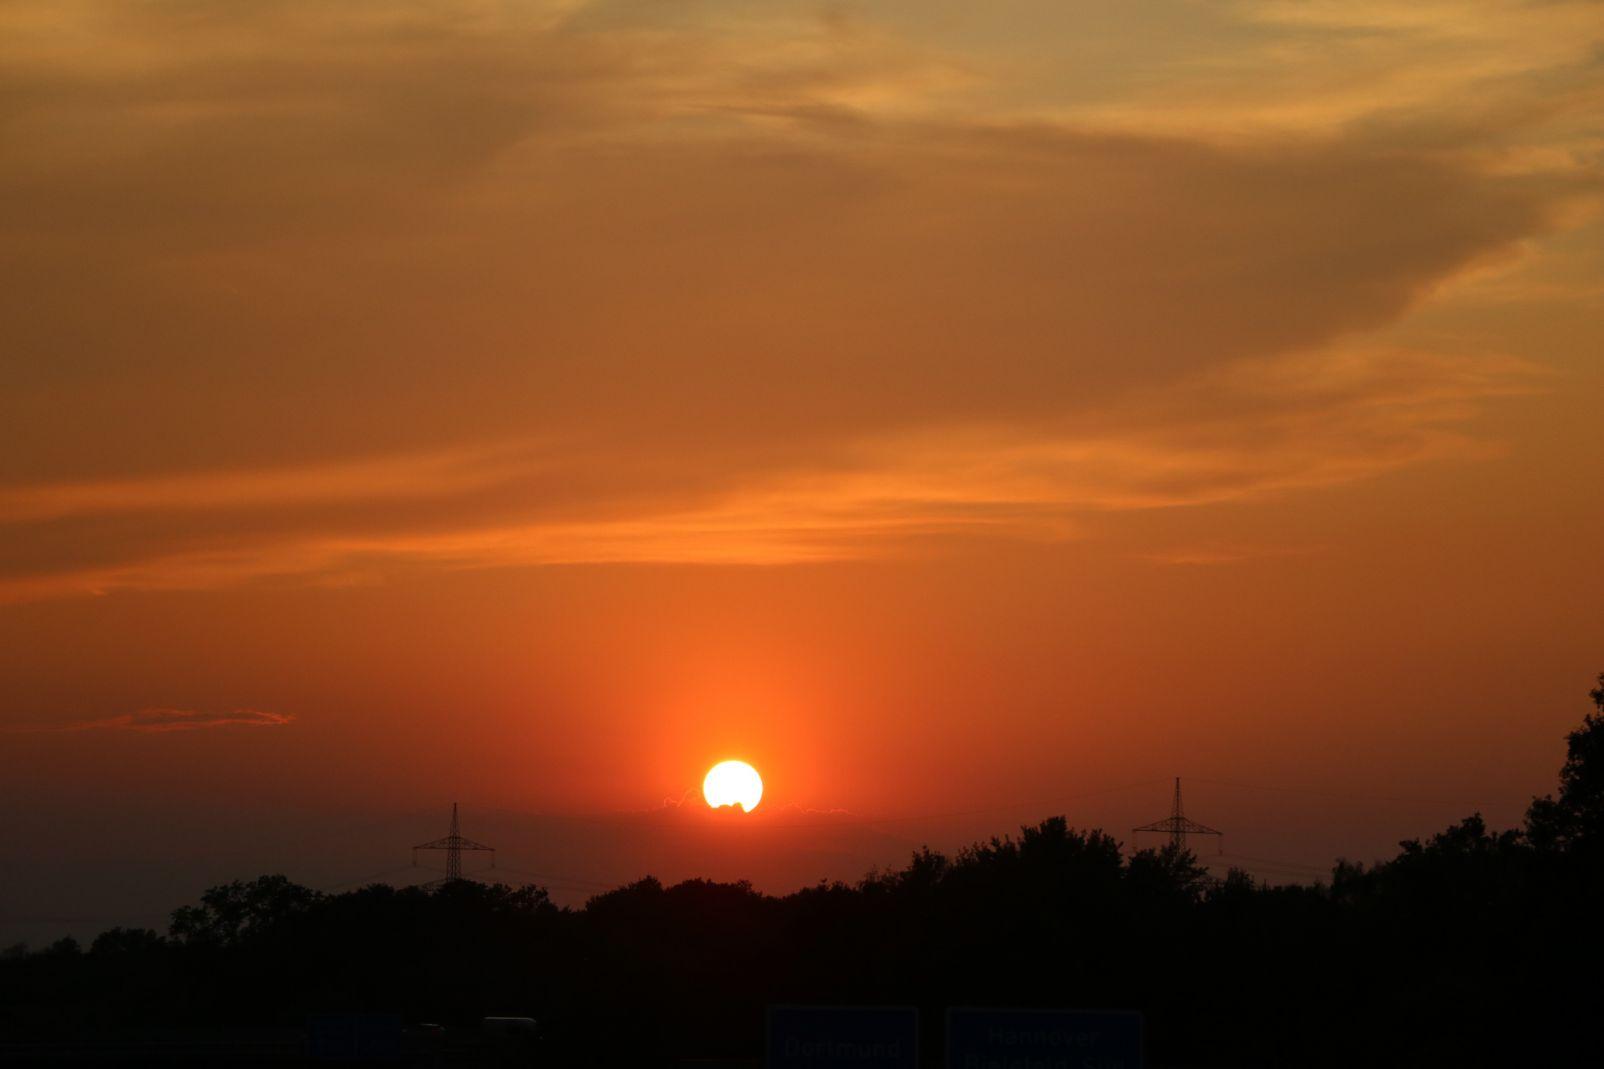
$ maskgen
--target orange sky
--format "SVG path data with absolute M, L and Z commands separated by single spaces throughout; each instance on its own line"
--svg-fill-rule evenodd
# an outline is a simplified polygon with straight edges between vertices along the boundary
M 330 882 L 435 834 L 452 797 L 477 807 L 531 869 L 601 877 L 747 863 L 772 884 L 858 874 L 923 838 L 947 845 L 1055 812 L 1119 831 L 1166 812 L 1165 776 L 1192 776 L 1193 816 L 1229 830 L 1241 851 L 1307 865 L 1374 855 L 1476 808 L 1506 824 L 1551 780 L 1604 653 L 1603 219 L 1604 20 L 1596 3 L 1549 0 L 766 3 L 452 0 L 338 4 L 20 2 L 0 4 L 0 670 L 6 807 L 49 841 L 26 881 L 0 889 L 0 936 L 120 908 L 79 889 L 96 866 L 134 866 L 153 909 L 268 866 Z M 564 839 L 539 820 L 652 810 L 732 755 L 765 772 L 769 820 L 831 810 L 841 842 L 717 857 L 610 825 Z

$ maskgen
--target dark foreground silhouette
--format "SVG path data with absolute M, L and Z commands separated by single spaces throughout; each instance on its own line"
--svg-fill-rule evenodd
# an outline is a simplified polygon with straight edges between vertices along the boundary
M 1216 883 L 1184 851 L 1143 851 L 1124 858 L 1115 839 L 1052 819 L 948 857 L 922 850 L 902 870 L 771 898 L 745 885 L 691 881 L 668 888 L 649 878 L 592 899 L 581 911 L 556 908 L 543 890 L 451 882 L 431 891 L 372 886 L 346 894 L 320 894 L 275 875 L 216 888 L 175 914 L 169 934 L 114 928 L 84 950 L 70 941 L 0 960 L 0 1027 L 15 1053 L 23 1040 L 121 1035 L 133 1027 L 298 1028 L 317 1012 L 384 1011 L 410 1023 L 467 1024 L 495 1014 L 539 1019 L 542 1064 L 673 1064 L 677 1059 L 761 1058 L 765 1006 L 789 1002 L 919 1006 L 928 1064 L 941 1064 L 941 1016 L 948 1005 L 1133 1008 L 1144 1013 L 1150 1065 L 1601 1065 L 1600 1018 L 1604 981 L 1604 675 L 1591 714 L 1571 736 L 1557 794 L 1534 801 L 1523 828 L 1493 833 L 1475 815 L 1373 867 L 1342 863 L 1317 886 L 1263 887 L 1239 871 Z

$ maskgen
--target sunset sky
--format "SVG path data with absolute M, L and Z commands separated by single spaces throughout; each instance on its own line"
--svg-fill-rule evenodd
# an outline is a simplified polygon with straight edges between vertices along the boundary
M 638 874 L 752 876 L 771 891 L 896 863 L 919 841 L 946 848 L 1055 813 L 1119 833 L 1168 813 L 1170 776 L 1186 776 L 1189 810 L 1270 878 L 1378 855 L 1477 810 L 1506 826 L 1552 781 L 1604 650 L 1604 5 L 1578 0 L 879 0 L 868 2 L 15 0 L 0 3 L 0 795 L 11 831 L 0 940 L 150 923 L 212 882 L 274 870 L 322 887 L 402 864 L 462 800 L 466 834 L 497 843 L 505 864 L 567 880 L 567 897 Z M 745 825 L 676 810 L 713 762 L 733 756 L 762 770 L 765 800 Z

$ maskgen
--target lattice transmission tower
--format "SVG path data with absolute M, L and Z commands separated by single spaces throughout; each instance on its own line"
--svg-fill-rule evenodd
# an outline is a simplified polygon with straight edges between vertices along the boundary
M 1186 849 L 1188 835 L 1216 836 L 1219 844 L 1219 852 L 1223 853 L 1223 832 L 1189 819 L 1184 815 L 1180 777 L 1175 777 L 1174 792 L 1171 813 L 1169 817 L 1131 829 L 1133 837 L 1140 833 L 1159 833 L 1168 835 L 1172 846 L 1179 850 Z
M 487 852 L 491 855 L 490 867 L 495 868 L 495 848 L 463 837 L 460 832 L 457 802 L 453 802 L 449 836 L 413 846 L 413 864 L 417 866 L 417 852 L 421 850 L 445 851 L 446 855 L 446 882 L 462 879 L 461 855 L 463 851 Z

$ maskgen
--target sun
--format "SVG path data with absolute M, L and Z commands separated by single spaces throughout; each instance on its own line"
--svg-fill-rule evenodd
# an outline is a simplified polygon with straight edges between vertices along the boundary
M 746 812 L 752 811 L 760 802 L 763 791 L 763 783 L 757 771 L 751 765 L 739 760 L 726 760 L 715 765 L 707 773 L 703 783 L 703 794 L 708 805 L 714 809 L 737 804 Z

